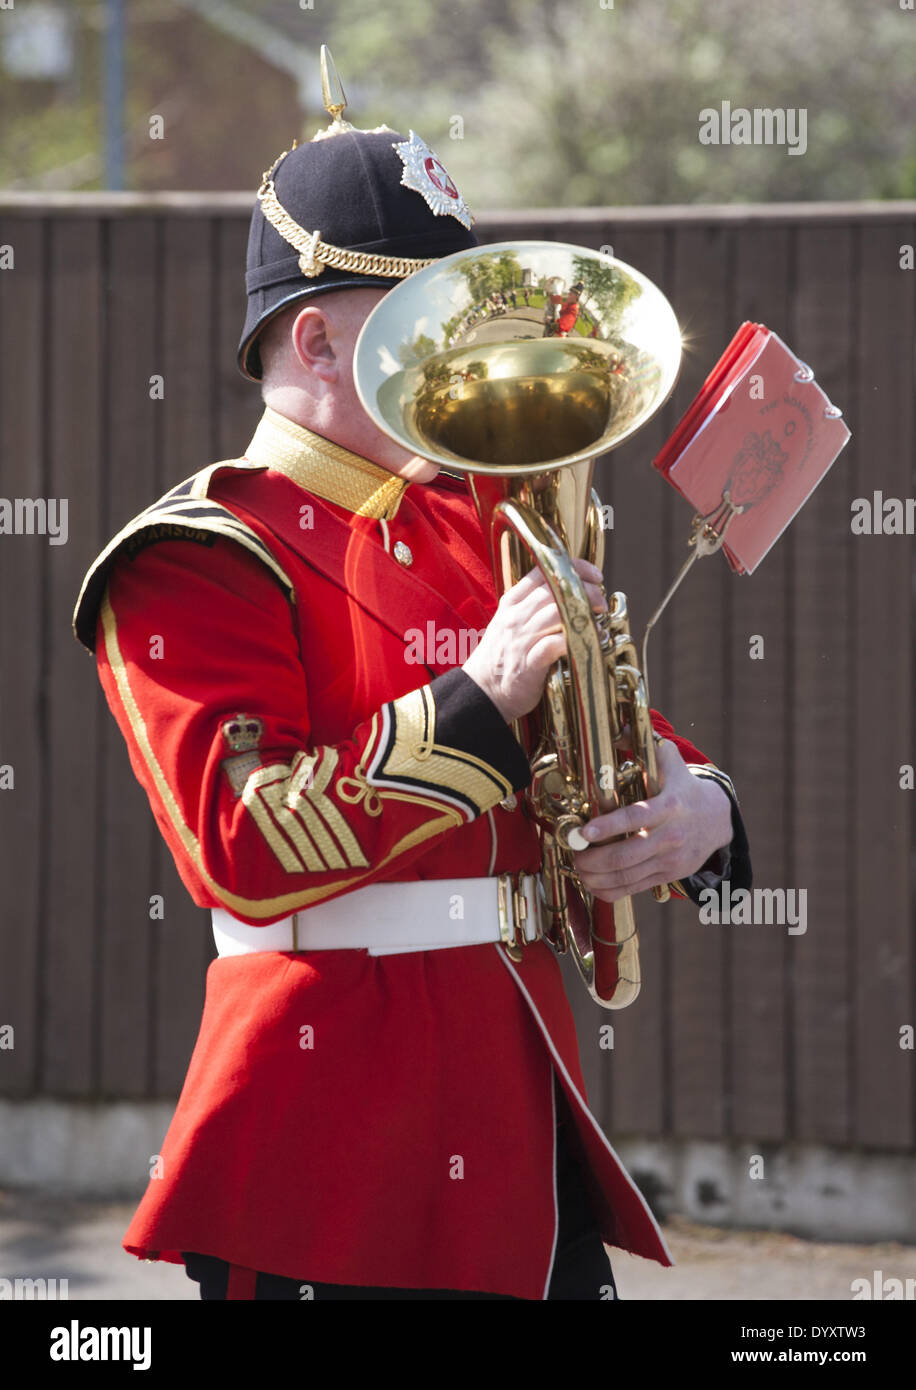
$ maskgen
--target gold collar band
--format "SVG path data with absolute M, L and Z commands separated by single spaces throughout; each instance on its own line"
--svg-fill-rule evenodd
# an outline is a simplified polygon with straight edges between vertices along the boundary
M 245 455 L 250 461 L 283 473 L 300 487 L 359 516 L 389 520 L 395 515 L 408 482 L 364 458 L 294 422 L 267 406 Z

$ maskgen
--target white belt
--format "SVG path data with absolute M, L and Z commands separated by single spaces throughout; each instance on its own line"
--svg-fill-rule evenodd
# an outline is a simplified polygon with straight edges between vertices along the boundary
M 495 877 L 431 880 L 370 884 L 265 926 L 249 926 L 222 909 L 212 909 L 214 939 L 220 956 L 269 951 L 291 952 L 330 949 L 366 949 L 371 956 L 498 942 L 514 945 L 520 938 L 531 942 L 540 936 L 537 880 L 533 875 L 502 875 Z

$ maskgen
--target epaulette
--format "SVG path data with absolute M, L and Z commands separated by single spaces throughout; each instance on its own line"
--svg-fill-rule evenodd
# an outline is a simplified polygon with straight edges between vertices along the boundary
M 132 559 L 145 545 L 168 539 L 185 539 L 211 545 L 219 535 L 240 544 L 268 567 L 289 597 L 294 593 L 293 583 L 259 535 L 228 508 L 207 497 L 213 476 L 222 469 L 261 471 L 265 465 L 249 463 L 245 460 L 227 460 L 210 465 L 174 487 L 131 520 L 114 537 L 96 559 L 85 576 L 73 614 L 73 629 L 76 637 L 87 650 L 94 653 L 97 618 L 111 566 L 122 554 Z

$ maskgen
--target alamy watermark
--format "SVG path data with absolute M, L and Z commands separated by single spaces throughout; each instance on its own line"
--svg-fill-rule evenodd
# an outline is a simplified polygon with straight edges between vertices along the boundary
M 406 630 L 404 638 L 407 645 L 403 659 L 409 664 L 430 665 L 436 664 L 445 665 L 464 664 L 483 637 L 485 629 L 464 628 L 457 630 L 437 627 L 432 620 L 428 620 L 425 629 L 413 628 Z
M 699 143 L 707 145 L 785 145 L 789 155 L 803 155 L 807 148 L 807 108 L 732 108 L 730 101 L 722 100 L 720 108 L 704 108 L 699 113 Z
M 896 1301 L 901 1300 L 916 1301 L 916 1278 L 908 1278 L 904 1280 L 894 1277 L 884 1276 L 882 1270 L 873 1270 L 871 1279 L 860 1277 L 851 1282 L 850 1289 L 854 1300 Z
M 132 1362 L 134 1370 L 147 1370 L 151 1364 L 151 1328 L 147 1326 L 94 1326 L 81 1324 L 78 1319 L 72 1319 L 68 1325 L 51 1328 L 49 1354 L 53 1361 L 119 1361 Z
M 68 1278 L 55 1278 L 14 1276 L 12 1277 L 0 1277 L 0 1301 L 69 1300 Z
M 50 545 L 61 545 L 66 543 L 68 538 L 68 498 L 0 498 L 0 536 L 14 534 L 34 534 L 47 535 Z
M 730 881 L 726 879 L 719 888 L 703 889 L 699 895 L 699 921 L 704 924 L 739 925 L 778 925 L 787 927 L 789 936 L 805 934 L 807 927 L 807 889 L 779 888 L 732 889 Z
M 851 515 L 850 528 L 853 535 L 913 535 L 916 531 L 916 498 L 911 497 L 899 498 L 885 495 L 881 490 L 875 490 L 870 498 L 864 497 L 855 498 L 851 503 Z

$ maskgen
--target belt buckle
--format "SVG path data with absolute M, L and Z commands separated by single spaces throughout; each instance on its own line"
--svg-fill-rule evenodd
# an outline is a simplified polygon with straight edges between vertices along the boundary
M 528 902 L 522 883 L 523 875 L 519 873 L 503 873 L 497 876 L 497 896 L 500 939 L 510 959 L 517 963 L 522 961 L 525 942 L 525 925 L 528 914 Z

